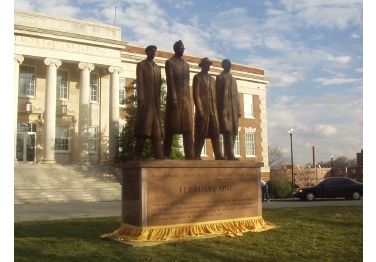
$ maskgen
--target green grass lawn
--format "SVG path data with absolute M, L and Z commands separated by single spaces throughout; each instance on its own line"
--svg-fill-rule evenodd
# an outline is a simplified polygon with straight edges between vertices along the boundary
M 235 261 L 271 261 L 275 262 L 284 261 L 363 261 L 363 206 L 350 206 L 346 207 L 312 207 L 263 209 L 263 217 L 265 221 L 275 224 L 276 228 L 268 231 L 257 233 L 245 233 L 243 237 L 231 238 L 222 236 L 220 237 L 183 241 L 173 243 L 135 248 L 129 245 L 107 239 L 99 239 L 100 235 L 110 233 L 119 228 L 121 224 L 121 217 L 94 218 L 50 221 L 36 222 L 22 222 L 14 224 L 14 261 L 126 261 Z

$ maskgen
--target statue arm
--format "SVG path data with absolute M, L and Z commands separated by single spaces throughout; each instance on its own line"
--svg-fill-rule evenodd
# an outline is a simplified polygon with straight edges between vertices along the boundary
M 170 61 L 168 59 L 165 63 L 165 68 L 167 84 L 167 87 L 169 95 L 169 99 L 173 100 L 177 100 L 176 90 L 175 88 L 174 81 L 173 72 Z
M 137 100 L 137 106 L 142 108 L 143 110 L 144 106 L 144 90 L 143 79 L 143 75 L 142 66 L 139 64 L 137 64 L 136 73 L 136 82 Z
M 203 117 L 203 111 L 202 104 L 200 96 L 200 85 L 199 80 L 197 75 L 195 75 L 193 79 L 193 95 L 195 107 L 196 113 L 200 115 L 200 117 Z
M 216 99 L 218 111 L 224 109 L 223 105 L 224 101 L 223 92 L 223 83 L 222 79 L 219 74 L 216 78 L 215 84 L 216 88 Z

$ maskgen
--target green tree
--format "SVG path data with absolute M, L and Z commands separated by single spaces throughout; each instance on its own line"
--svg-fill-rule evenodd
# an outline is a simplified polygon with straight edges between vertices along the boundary
M 119 152 L 115 159 L 117 163 L 132 161 L 134 158 L 134 144 L 135 146 L 134 127 L 137 108 L 136 80 L 134 79 L 131 85 L 125 87 L 126 94 L 125 105 L 126 106 L 124 110 L 127 114 L 125 118 L 126 120 L 126 124 L 118 138 Z M 180 150 L 181 146 L 179 144 L 179 137 L 175 134 L 173 141 L 171 153 L 171 159 L 183 159 L 184 157 Z M 164 125 L 164 120 L 166 104 L 166 98 L 167 92 L 165 82 L 166 84 L 166 80 L 162 77 L 161 92 L 161 109 L 162 125 Z M 153 158 L 153 155 L 151 139 L 147 139 L 145 142 L 143 151 L 142 155 L 142 159 L 148 159 Z

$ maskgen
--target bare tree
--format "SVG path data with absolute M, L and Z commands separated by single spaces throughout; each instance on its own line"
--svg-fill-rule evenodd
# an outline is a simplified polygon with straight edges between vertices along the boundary
M 279 179 L 284 180 L 288 179 L 288 177 L 285 169 L 286 163 L 287 162 L 283 155 L 279 149 L 280 148 L 274 148 L 268 147 L 269 161 L 270 171 L 270 175 L 271 179 Z
M 286 160 L 284 159 L 283 155 L 279 149 L 280 148 L 274 148 L 268 147 L 269 161 L 269 165 L 271 169 L 279 169 L 283 168 L 286 164 Z

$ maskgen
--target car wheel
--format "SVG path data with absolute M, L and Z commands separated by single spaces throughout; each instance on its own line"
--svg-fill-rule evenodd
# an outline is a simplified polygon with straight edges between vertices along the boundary
M 315 194 L 312 192 L 307 192 L 306 195 L 306 200 L 311 201 L 313 201 L 315 198 Z
M 353 200 L 360 200 L 361 196 L 360 192 L 355 190 L 355 191 L 352 192 L 351 197 Z

